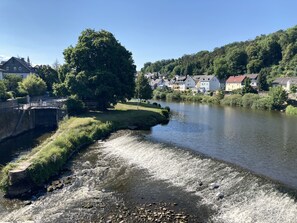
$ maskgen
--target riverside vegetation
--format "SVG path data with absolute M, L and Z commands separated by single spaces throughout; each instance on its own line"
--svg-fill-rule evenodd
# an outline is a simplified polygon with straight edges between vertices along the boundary
M 203 103 L 214 104 L 218 104 L 226 106 L 233 106 L 264 110 L 282 110 L 286 109 L 286 113 L 292 115 L 297 114 L 297 108 L 291 105 L 292 101 L 288 100 L 288 94 L 280 87 L 272 87 L 267 94 L 263 95 L 252 93 L 246 93 L 244 94 L 242 90 L 232 92 L 226 96 L 223 91 L 218 91 L 211 93 L 207 95 L 203 94 L 194 94 L 190 91 L 182 92 L 177 91 L 173 91 L 169 89 L 156 89 L 154 92 L 154 99 L 159 100 L 164 100 L 183 101 Z
M 159 105 L 144 103 L 135 103 L 131 102 L 126 104 L 121 103 L 117 104 L 114 109 L 111 109 L 105 112 L 101 112 L 97 111 L 93 112 L 89 112 L 81 116 L 72 117 L 61 122 L 57 131 L 53 136 L 34 149 L 27 155 L 22 157 L 17 161 L 9 164 L 2 169 L 1 174 L 0 188 L 6 193 L 10 185 L 9 176 L 9 171 L 16 168 L 24 163 L 30 163 L 28 170 L 29 177 L 35 186 L 40 186 L 60 171 L 69 158 L 79 149 L 84 147 L 98 140 L 106 137 L 111 133 L 117 130 L 130 128 L 132 125 L 133 128 L 146 129 L 154 125 L 168 121 L 169 114 L 168 110 L 160 108 Z

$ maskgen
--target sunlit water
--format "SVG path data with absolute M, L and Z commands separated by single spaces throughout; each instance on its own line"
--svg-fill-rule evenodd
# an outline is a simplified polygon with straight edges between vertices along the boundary
M 141 132 L 135 133 L 127 132 L 111 137 L 108 141 L 96 143 L 80 153 L 69 165 L 70 170 L 60 177 L 73 176 L 73 183 L 60 190 L 44 194 L 34 199 L 31 205 L 25 206 L 22 202 L 10 201 L 0 198 L 0 216 L 1 220 L 10 222 L 15 220 L 41 222 L 99 222 L 111 211 L 116 209 L 115 203 L 124 203 L 133 205 L 144 199 L 151 202 L 160 199 L 177 201 L 192 214 L 202 215 L 207 211 L 201 222 L 222 222 L 227 223 L 248 222 L 297 222 L 296 183 L 296 150 L 297 138 L 293 135 L 296 133 L 297 119 L 288 117 L 282 114 L 239 109 L 215 107 L 205 105 L 169 103 L 174 115 L 168 125 L 154 127 L 151 132 Z M 84 203 L 92 203 L 92 208 L 83 208 Z M 209 187 L 213 183 L 219 184 L 219 188 L 215 189 Z M 223 199 L 218 199 L 217 193 L 225 194 Z

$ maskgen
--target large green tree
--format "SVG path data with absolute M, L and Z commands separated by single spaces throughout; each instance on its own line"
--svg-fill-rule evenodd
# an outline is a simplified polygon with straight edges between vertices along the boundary
M 131 53 L 116 40 L 112 33 L 104 30 L 98 31 L 87 29 L 79 36 L 77 45 L 68 47 L 64 52 L 64 56 L 66 63 L 65 68 L 69 69 L 65 77 L 59 78 L 63 82 L 59 85 L 64 85 L 70 95 L 76 95 L 81 99 L 86 101 L 90 100 L 98 103 L 98 108 L 105 110 L 110 104 L 114 104 L 122 100 L 130 99 L 134 94 L 135 83 L 134 76 L 136 72 L 136 68 Z M 57 90 L 60 87 L 56 86 Z
M 152 89 L 150 85 L 149 84 L 148 79 L 143 75 L 145 74 L 139 74 L 136 81 L 135 93 L 135 97 L 141 99 L 151 99 L 152 97 Z
M 54 90 L 52 88 L 54 83 L 59 83 L 58 72 L 50 66 L 48 65 L 40 65 L 35 67 L 36 71 L 36 72 L 40 78 L 41 77 L 44 80 L 47 86 L 47 90 L 50 91 Z

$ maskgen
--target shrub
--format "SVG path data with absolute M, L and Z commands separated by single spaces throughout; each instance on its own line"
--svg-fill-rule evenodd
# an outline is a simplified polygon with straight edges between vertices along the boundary
M 248 93 L 246 94 L 242 97 L 242 106 L 247 108 L 251 108 L 254 102 L 260 98 L 261 97 L 257 94 Z
M 181 95 L 180 92 L 171 92 L 173 93 L 168 93 L 166 96 L 166 100 L 180 100 L 181 99 Z
M 290 105 L 288 106 L 287 106 L 286 110 L 286 114 L 289 115 L 297 115 L 297 107 L 295 107 L 291 105 Z
M 254 102 L 252 106 L 253 109 L 270 110 L 273 108 L 273 101 L 271 97 L 269 96 L 265 97 L 263 97 L 255 101 Z
M 276 86 L 278 87 L 271 87 L 269 90 L 269 97 L 270 95 L 273 101 L 273 106 L 274 108 L 278 108 L 282 107 L 285 102 L 286 102 L 288 98 L 288 94 L 287 93 L 281 86 Z
M 215 92 L 215 96 L 218 100 L 222 100 L 223 99 L 225 95 L 224 91 L 220 90 L 218 90 Z
M 84 113 L 86 111 L 84 103 L 77 97 L 79 96 L 73 95 L 69 97 L 66 102 L 66 107 L 69 115 L 78 115 Z
M 34 74 L 31 74 L 26 77 L 26 78 L 21 81 L 23 82 L 19 82 L 19 88 L 20 92 L 26 92 L 31 96 L 38 96 L 43 95 L 46 91 L 46 83 L 39 77 Z
M 5 101 L 7 98 L 6 91 L 7 89 L 3 81 L 1 79 L 0 82 L 0 99 L 1 101 Z
M 170 111 L 170 107 L 169 106 L 165 106 L 164 109 L 168 111 L 169 113 Z
M 206 95 L 202 97 L 202 102 L 205 103 L 214 104 L 218 104 L 219 103 L 219 99 L 215 97 Z
M 242 106 L 242 96 L 239 94 L 233 94 L 235 95 L 231 95 L 226 97 L 220 101 L 222 105 L 237 106 Z

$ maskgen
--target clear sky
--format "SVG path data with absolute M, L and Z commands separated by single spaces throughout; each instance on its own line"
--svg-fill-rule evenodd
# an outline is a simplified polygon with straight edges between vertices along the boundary
M 33 64 L 52 64 L 57 58 L 60 63 L 64 63 L 63 50 L 71 45 L 75 45 L 82 30 L 89 28 L 97 30 L 104 29 L 113 33 L 122 45 L 132 52 L 134 60 L 138 70 L 142 67 L 145 62 L 152 62 L 162 59 L 178 58 L 185 54 L 191 54 L 203 50 L 210 50 L 231 42 L 252 39 L 261 34 L 268 34 L 281 29 L 286 29 L 297 25 L 297 0 L 0 0 L 0 57 L 8 57 L 12 56 L 29 57 Z

